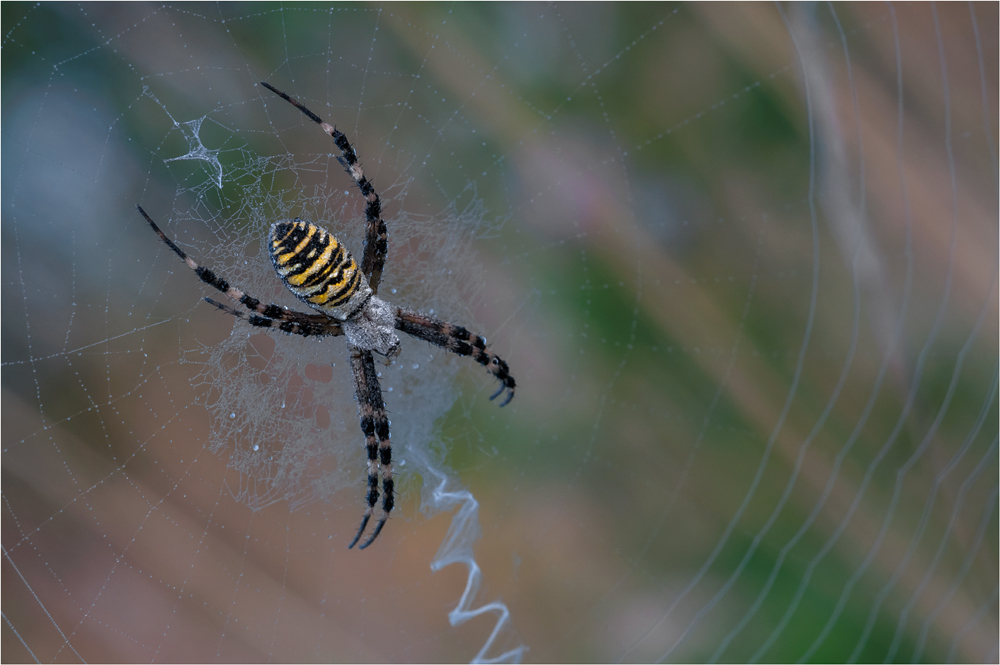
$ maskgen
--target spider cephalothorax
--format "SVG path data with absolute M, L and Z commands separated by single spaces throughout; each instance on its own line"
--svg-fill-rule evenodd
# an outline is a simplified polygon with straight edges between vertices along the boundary
M 211 270 L 196 263 L 159 229 L 141 207 L 136 207 L 155 232 L 205 282 L 246 308 L 245 312 L 208 298 L 208 303 L 255 326 L 278 329 L 286 333 L 307 336 L 346 336 L 351 354 L 351 363 L 368 460 L 368 484 L 365 498 L 367 506 L 360 527 L 348 548 L 353 548 L 363 534 L 378 502 L 381 476 L 382 515 L 369 538 L 359 548 L 364 549 L 377 538 L 394 506 L 394 489 L 388 421 L 372 353 L 378 353 L 391 361 L 399 352 L 398 330 L 477 361 L 502 382 L 491 400 L 508 391 L 500 406 L 505 406 L 514 397 L 515 383 L 507 364 L 487 347 L 485 339 L 460 326 L 417 312 L 392 305 L 377 296 L 388 248 L 386 226 L 381 214 L 381 199 L 365 176 L 347 137 L 283 92 L 262 81 L 262 85 L 292 104 L 330 135 L 342 154 L 337 158 L 357 184 L 366 201 L 366 234 L 364 252 L 360 268 L 347 248 L 323 227 L 298 219 L 273 223 L 268 238 L 268 249 L 274 269 L 288 290 L 317 313 L 294 311 L 272 304 L 267 305 L 229 284 Z

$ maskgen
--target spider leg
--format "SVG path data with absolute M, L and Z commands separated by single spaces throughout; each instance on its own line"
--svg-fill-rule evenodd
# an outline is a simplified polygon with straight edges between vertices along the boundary
M 398 307 L 396 315 L 395 327 L 412 336 L 426 341 L 462 356 L 470 356 L 500 380 L 501 386 L 489 399 L 493 400 L 506 390 L 508 395 L 500 402 L 500 407 L 506 406 L 513 398 L 516 384 L 510 373 L 508 364 L 487 347 L 485 338 L 470 332 L 464 327 L 434 318 L 419 312 Z
M 341 156 L 337 158 L 357 184 L 366 201 L 366 235 L 361 267 L 373 292 L 377 294 L 385 263 L 388 247 L 386 226 L 381 213 L 381 200 L 370 181 L 365 176 L 355 150 L 344 134 L 323 120 L 304 106 L 296 99 L 262 81 L 262 85 L 293 105 L 330 135 L 341 152 Z
M 198 276 L 202 281 L 221 292 L 233 301 L 241 303 L 250 310 L 255 312 L 268 319 L 284 321 L 299 321 L 301 317 L 297 316 L 295 312 L 281 307 L 275 304 L 264 305 L 261 301 L 232 286 L 224 279 L 218 276 L 211 270 L 198 264 L 182 250 L 163 232 L 140 206 L 136 205 L 137 209 L 165 244 L 179 256 Z
M 255 314 L 251 314 L 237 310 L 225 304 L 206 297 L 204 300 L 222 311 L 248 322 L 251 326 L 270 328 L 276 328 L 286 333 L 304 336 L 339 336 L 344 334 L 341 325 L 334 320 L 322 315 L 311 315 L 294 312 L 289 313 L 297 316 L 293 319 L 271 319 Z
M 351 346 L 351 366 L 355 382 L 355 391 L 361 417 L 361 428 L 364 434 L 368 461 L 368 484 L 366 494 L 367 507 L 356 535 L 350 544 L 349 550 L 359 541 L 369 522 L 379 497 L 378 481 L 381 470 L 382 488 L 382 514 L 373 532 L 359 549 L 365 549 L 377 538 L 394 506 L 394 485 L 391 461 L 391 445 L 389 439 L 389 424 L 371 351 Z

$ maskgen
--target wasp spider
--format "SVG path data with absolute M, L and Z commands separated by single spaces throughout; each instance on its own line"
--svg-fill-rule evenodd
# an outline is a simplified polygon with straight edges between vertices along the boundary
M 367 548 L 379 534 L 395 504 L 389 425 L 372 353 L 386 357 L 390 362 L 400 353 L 396 329 L 462 356 L 471 356 L 502 383 L 490 400 L 507 391 L 499 406 L 505 406 L 514 396 L 515 384 L 507 363 L 486 346 L 486 339 L 459 326 L 410 309 L 394 306 L 377 296 L 388 249 L 387 227 L 382 218 L 380 198 L 365 176 L 355 152 L 345 135 L 300 104 L 297 100 L 262 81 L 262 85 L 293 105 L 330 135 L 342 154 L 337 158 L 356 183 L 365 199 L 366 236 L 360 268 L 345 246 L 323 227 L 297 218 L 272 224 L 267 243 L 272 265 L 284 285 L 315 312 L 296 311 L 265 303 L 233 286 L 208 268 L 199 265 L 166 236 L 140 206 L 136 208 L 161 239 L 206 283 L 245 308 L 246 312 L 205 297 L 205 301 L 253 326 L 278 329 L 286 333 L 307 336 L 346 336 L 350 351 L 352 371 L 367 455 L 368 480 L 365 500 L 367 505 L 359 528 L 349 548 L 360 540 L 373 514 L 380 495 L 378 485 L 381 476 L 382 511 L 377 525 L 359 549 Z

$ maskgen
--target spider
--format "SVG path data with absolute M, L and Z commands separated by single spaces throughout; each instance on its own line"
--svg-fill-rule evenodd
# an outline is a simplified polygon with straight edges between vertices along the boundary
M 347 248 L 323 227 L 297 218 L 272 224 L 267 243 L 273 268 L 284 285 L 315 312 L 296 311 L 263 302 L 235 287 L 208 268 L 198 264 L 164 234 L 139 204 L 136 208 L 160 239 L 188 265 L 200 279 L 246 309 L 242 311 L 206 297 L 207 303 L 256 327 L 275 328 L 290 334 L 323 337 L 346 336 L 348 344 L 361 429 L 365 438 L 368 478 L 365 496 L 366 507 L 360 526 L 348 549 L 355 547 L 367 528 L 380 495 L 378 485 L 381 476 L 382 513 L 373 531 L 358 549 L 365 549 L 378 537 L 394 506 L 394 491 L 389 424 L 372 353 L 377 353 L 391 363 L 400 352 L 396 329 L 462 356 L 471 356 L 502 383 L 490 401 L 507 392 L 499 406 L 506 406 L 514 396 L 515 384 L 507 363 L 490 350 L 484 338 L 458 325 L 385 302 L 377 294 L 387 256 L 388 238 L 379 196 L 364 174 L 355 151 L 346 136 L 290 96 L 262 81 L 261 85 L 292 104 L 330 136 L 342 154 L 336 158 L 355 181 L 365 199 L 366 235 L 360 268 Z

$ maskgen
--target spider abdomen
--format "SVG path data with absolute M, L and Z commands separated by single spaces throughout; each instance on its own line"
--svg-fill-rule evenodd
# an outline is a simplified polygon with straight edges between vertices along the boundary
M 287 288 L 301 300 L 312 307 L 342 321 L 357 313 L 372 293 L 364 275 L 351 254 L 334 236 L 319 226 L 296 218 L 290 221 L 278 222 L 271 227 L 269 252 L 275 270 Z

